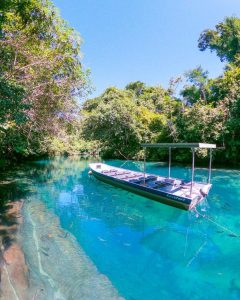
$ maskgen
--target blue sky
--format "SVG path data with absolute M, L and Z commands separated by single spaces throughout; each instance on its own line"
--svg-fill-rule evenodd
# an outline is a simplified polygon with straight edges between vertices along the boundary
M 167 87 L 170 78 L 182 74 L 186 71 L 200 65 L 209 71 L 212 77 L 218 76 L 222 71 L 223 66 L 215 54 L 208 51 L 202 52 L 198 51 L 197 42 L 200 34 L 204 29 L 212 28 L 227 16 L 235 16 L 240 17 L 240 0 L 134 0 L 53 0 L 54 4 L 60 9 L 61 16 L 68 21 L 70 25 L 80 32 L 83 41 L 82 50 L 84 68 L 91 68 L 91 76 L 95 91 L 92 96 L 100 95 L 108 86 L 115 86 L 122 88 L 130 82 L 140 80 L 149 85 L 160 85 Z

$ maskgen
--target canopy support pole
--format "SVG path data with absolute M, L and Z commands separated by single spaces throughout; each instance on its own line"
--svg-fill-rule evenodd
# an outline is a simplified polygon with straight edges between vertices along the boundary
M 168 177 L 169 179 L 171 176 L 171 147 L 169 147 L 169 164 Z
M 144 186 L 145 184 L 146 170 L 146 147 L 144 147 Z
M 191 182 L 190 197 L 192 194 L 193 186 L 194 182 L 194 178 L 195 164 L 195 148 L 192 148 L 192 175 Z
M 209 167 L 208 179 L 208 183 L 210 184 L 211 178 L 212 164 L 212 150 L 210 147 L 210 151 L 208 152 L 210 152 Z

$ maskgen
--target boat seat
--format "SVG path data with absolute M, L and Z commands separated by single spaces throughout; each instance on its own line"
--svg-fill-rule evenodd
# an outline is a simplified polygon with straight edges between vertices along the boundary
M 147 179 L 148 181 L 157 180 L 157 176 L 153 175 L 149 175 L 148 177 L 147 175 Z
M 131 173 L 130 171 L 122 171 L 124 172 L 119 172 L 115 174 L 117 175 L 123 175 Z
M 174 186 L 183 184 L 183 181 L 178 179 L 172 178 L 166 178 L 164 181 L 165 183 L 170 185 L 174 185 Z
M 125 180 L 126 179 L 133 179 L 137 177 L 139 177 L 139 175 L 134 175 L 136 174 L 132 175 L 125 175 L 127 176 L 120 178 Z
M 145 180 L 146 182 L 156 180 L 157 178 L 158 177 L 153 175 L 149 175 L 145 177 Z M 144 177 L 140 177 L 139 180 L 144 181 Z
M 114 173 L 118 171 L 114 169 L 110 169 L 112 170 L 103 170 L 101 173 L 105 174 L 106 172 L 106 174 L 111 173 L 113 173 L 114 171 Z
M 130 172 L 118 172 L 120 173 L 116 173 L 113 175 L 111 176 L 121 176 L 132 173 Z
M 141 179 L 140 181 L 137 177 L 136 179 L 130 179 L 129 181 L 130 183 L 134 183 L 137 184 L 141 182 Z
M 127 176 L 125 177 L 131 179 L 132 178 L 139 177 L 139 175 L 133 174 L 129 176 Z
M 166 183 L 162 180 L 158 180 L 160 181 L 155 181 L 154 184 L 154 188 L 162 187 L 167 185 L 167 183 Z
M 147 184 L 147 186 L 151 188 L 156 188 L 154 187 L 159 185 L 156 185 L 154 181 L 148 181 Z

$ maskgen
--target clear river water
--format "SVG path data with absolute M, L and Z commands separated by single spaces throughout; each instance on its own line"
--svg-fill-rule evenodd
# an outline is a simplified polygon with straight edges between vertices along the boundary
M 13 179 L 14 184 L 8 194 L 9 201 L 21 198 L 24 202 L 22 212 L 24 219 L 19 236 L 19 241 L 23 250 L 29 271 L 29 293 L 35 289 L 35 299 L 127 299 L 131 300 L 184 299 L 196 300 L 201 299 L 240 299 L 240 170 L 213 169 L 212 176 L 213 186 L 207 199 L 198 206 L 196 211 L 189 212 L 165 205 L 100 182 L 88 174 L 88 161 L 76 158 L 59 158 L 52 160 L 42 160 L 24 164 L 5 175 L 7 180 Z M 142 170 L 142 162 L 126 162 L 118 160 L 112 160 L 105 163 L 133 170 Z M 172 166 L 172 177 L 189 179 L 191 175 L 190 167 Z M 159 163 L 147 163 L 148 173 L 167 175 L 168 169 L 167 165 Z M 207 169 L 197 167 L 195 179 L 203 182 L 207 177 Z

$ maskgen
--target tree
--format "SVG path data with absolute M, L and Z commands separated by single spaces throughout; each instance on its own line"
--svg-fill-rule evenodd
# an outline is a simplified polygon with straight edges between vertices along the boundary
M 200 66 L 185 73 L 187 83 L 180 93 L 184 102 L 174 96 L 175 85 L 179 83 L 180 78 L 173 80 L 167 90 L 159 86 L 147 86 L 141 82 L 132 82 L 126 86 L 125 90 L 120 90 L 113 88 L 109 88 L 100 97 L 87 101 L 84 108 L 86 132 L 91 139 L 97 139 L 111 150 L 109 155 L 119 156 L 119 150 L 127 157 L 134 158 L 139 151 L 141 142 L 194 142 L 199 141 L 216 143 L 227 148 L 223 151 L 216 152 L 216 157 L 220 163 L 227 159 L 232 162 L 239 162 L 240 152 L 240 89 L 239 44 L 240 38 L 239 19 L 231 17 L 216 26 L 216 30 L 207 30 L 202 33 L 199 42 L 199 46 L 202 51 L 208 48 L 212 51 L 216 51 L 221 60 L 229 62 L 222 75 L 212 79 L 208 77 L 208 73 Z M 153 158 L 163 157 L 160 152 L 149 153 Z M 180 153 L 178 160 L 187 158 Z
M 217 79 L 214 86 L 215 90 L 215 94 L 218 99 L 218 103 L 225 115 L 224 143 L 226 147 L 226 155 L 231 161 L 235 162 L 239 161 L 240 149 L 240 67 L 230 66 L 225 71 L 223 76 Z
M 29 106 L 24 111 L 26 116 L 27 122 L 18 124 L 18 132 L 26 141 L 27 153 L 37 154 L 48 151 L 49 136 L 59 137 L 61 140 L 67 132 L 64 129 L 76 115 L 79 109 L 76 99 L 76 97 L 81 97 L 87 90 L 88 81 L 87 76 L 88 74 L 83 71 L 80 59 L 80 47 L 81 41 L 80 36 L 61 19 L 51 2 L 47 0 L 25 0 L 21 1 L 15 0 L 11 0 L 0 4 L 0 32 L 1 36 L 0 43 L 0 76 L 6 84 L 5 91 L 9 86 L 8 82 L 13 83 L 25 90 L 24 100 Z
M 208 85 L 208 71 L 204 71 L 201 66 L 198 67 L 185 73 L 185 78 L 186 76 L 187 82 L 191 82 L 191 85 L 185 85 L 183 89 L 180 93 L 188 104 L 193 104 L 201 100 L 206 104 L 207 104 L 209 96 L 210 91 Z
M 28 103 L 24 100 L 26 93 L 26 92 L 23 87 L 18 85 L 14 82 L 8 81 L 2 78 L 0 78 L 0 108 L 1 106 L 0 115 L 0 125 L 4 127 L 4 124 L 11 123 L 20 124 L 24 123 L 25 120 L 26 122 L 26 116 L 25 111 L 30 108 L 29 107 Z
M 240 57 L 240 19 L 236 17 L 228 17 L 223 21 L 216 25 L 215 30 L 208 29 L 202 32 L 199 39 L 198 44 L 200 51 L 206 51 L 204 50 L 209 49 L 214 52 L 215 50 L 221 61 L 233 62 L 233 63 L 238 61 Z
M 135 153 L 141 140 L 140 131 L 142 124 L 138 122 L 137 118 L 138 114 L 138 108 L 129 95 L 127 91 L 122 91 L 115 88 L 108 88 L 103 94 L 97 107 L 85 116 L 83 132 L 86 139 L 101 141 L 102 147 L 107 155 L 117 157 L 121 156 L 126 157 Z
M 121 90 L 114 87 L 109 87 L 102 95 L 96 99 L 91 100 L 87 100 L 83 107 L 82 114 L 84 119 L 83 124 L 83 131 L 85 139 L 90 140 L 98 140 L 102 146 L 103 154 L 109 157 L 141 158 L 141 148 L 140 144 L 143 142 L 152 142 L 157 140 L 162 137 L 166 132 L 167 121 L 165 115 L 156 111 L 152 103 L 150 108 L 146 105 L 144 99 L 140 98 L 148 91 L 148 87 L 144 88 L 141 95 L 138 96 L 128 89 Z M 151 103 L 152 99 L 148 97 L 148 103 Z
M 134 82 L 132 82 L 128 84 L 125 88 L 127 90 L 129 90 L 133 92 L 136 96 L 140 96 L 143 92 L 143 90 L 144 90 L 146 86 L 145 83 L 138 81 Z
M 191 107 L 186 108 L 182 115 L 178 119 L 176 123 L 177 125 L 180 140 L 183 141 L 194 142 L 199 141 L 208 143 L 209 141 L 214 142 L 218 142 L 222 137 L 224 125 L 224 113 L 221 108 L 214 108 L 209 105 L 204 105 L 200 103 L 196 103 Z

